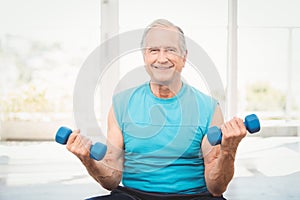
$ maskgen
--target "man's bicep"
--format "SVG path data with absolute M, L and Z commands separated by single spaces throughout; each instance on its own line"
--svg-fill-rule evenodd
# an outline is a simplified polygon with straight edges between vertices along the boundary
M 219 104 L 217 104 L 217 105 L 214 112 L 211 122 L 210 127 L 214 126 L 221 127 L 221 126 L 224 122 L 223 114 Z
M 210 145 L 209 140 L 208 142 L 207 133 L 203 138 L 201 146 L 203 156 L 205 164 L 207 167 L 214 162 L 214 161 L 218 156 L 220 149 L 220 145 L 214 146 Z M 214 126 L 221 127 L 221 126 L 224 122 L 222 111 L 219 105 L 220 104 L 218 104 L 215 109 L 210 125 L 210 127 Z
M 123 155 L 124 142 L 122 132 L 117 121 L 115 116 L 113 107 L 111 107 L 109 112 L 108 117 L 107 141 L 108 153 L 113 154 L 113 155 L 116 159 L 120 159 Z

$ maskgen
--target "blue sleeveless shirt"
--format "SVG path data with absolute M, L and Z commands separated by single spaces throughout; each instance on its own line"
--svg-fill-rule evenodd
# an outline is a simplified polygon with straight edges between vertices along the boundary
M 114 96 L 113 101 L 113 105 L 116 118 L 124 138 L 124 168 L 122 182 L 124 186 L 148 192 L 187 194 L 193 194 L 207 191 L 204 175 L 204 163 L 201 151 L 201 142 L 209 127 L 216 105 L 216 101 L 210 97 L 202 93 L 196 89 L 184 83 L 178 94 L 174 98 L 161 99 L 152 94 L 149 82 L 138 87 L 126 90 Z

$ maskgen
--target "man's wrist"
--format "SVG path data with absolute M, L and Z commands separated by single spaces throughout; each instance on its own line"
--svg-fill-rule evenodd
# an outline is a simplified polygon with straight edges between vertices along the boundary
M 232 148 L 228 147 L 224 148 L 221 147 L 220 155 L 221 155 L 220 157 L 228 159 L 228 158 L 234 160 L 235 160 L 236 150 L 237 150 L 236 148 Z

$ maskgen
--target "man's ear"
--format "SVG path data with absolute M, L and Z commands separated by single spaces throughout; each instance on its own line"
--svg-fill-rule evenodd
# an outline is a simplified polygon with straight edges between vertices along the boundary
M 183 55 L 183 60 L 185 64 L 187 58 L 188 50 L 186 50 Z
M 144 63 L 145 61 L 145 56 L 146 50 L 142 50 L 142 55 Z
M 188 51 L 188 50 L 185 50 L 184 56 L 185 62 L 187 57 Z

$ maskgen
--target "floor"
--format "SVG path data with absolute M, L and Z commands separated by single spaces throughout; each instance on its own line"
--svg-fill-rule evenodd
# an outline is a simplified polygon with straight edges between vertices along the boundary
M 83 199 L 92 196 L 109 193 L 100 187 L 87 173 L 85 169 L 77 158 L 67 151 L 64 146 L 51 142 L 0 142 L 0 200 L 18 199 L 19 200 L 40 200 L 65 199 L 63 200 Z M 266 200 L 287 199 L 291 200 L 300 199 L 300 137 L 270 137 L 266 138 L 250 136 L 244 139 L 239 148 L 236 161 L 236 170 L 234 178 L 230 184 L 227 191 L 224 195 L 227 199 L 234 200 L 244 200 L 261 199 Z

